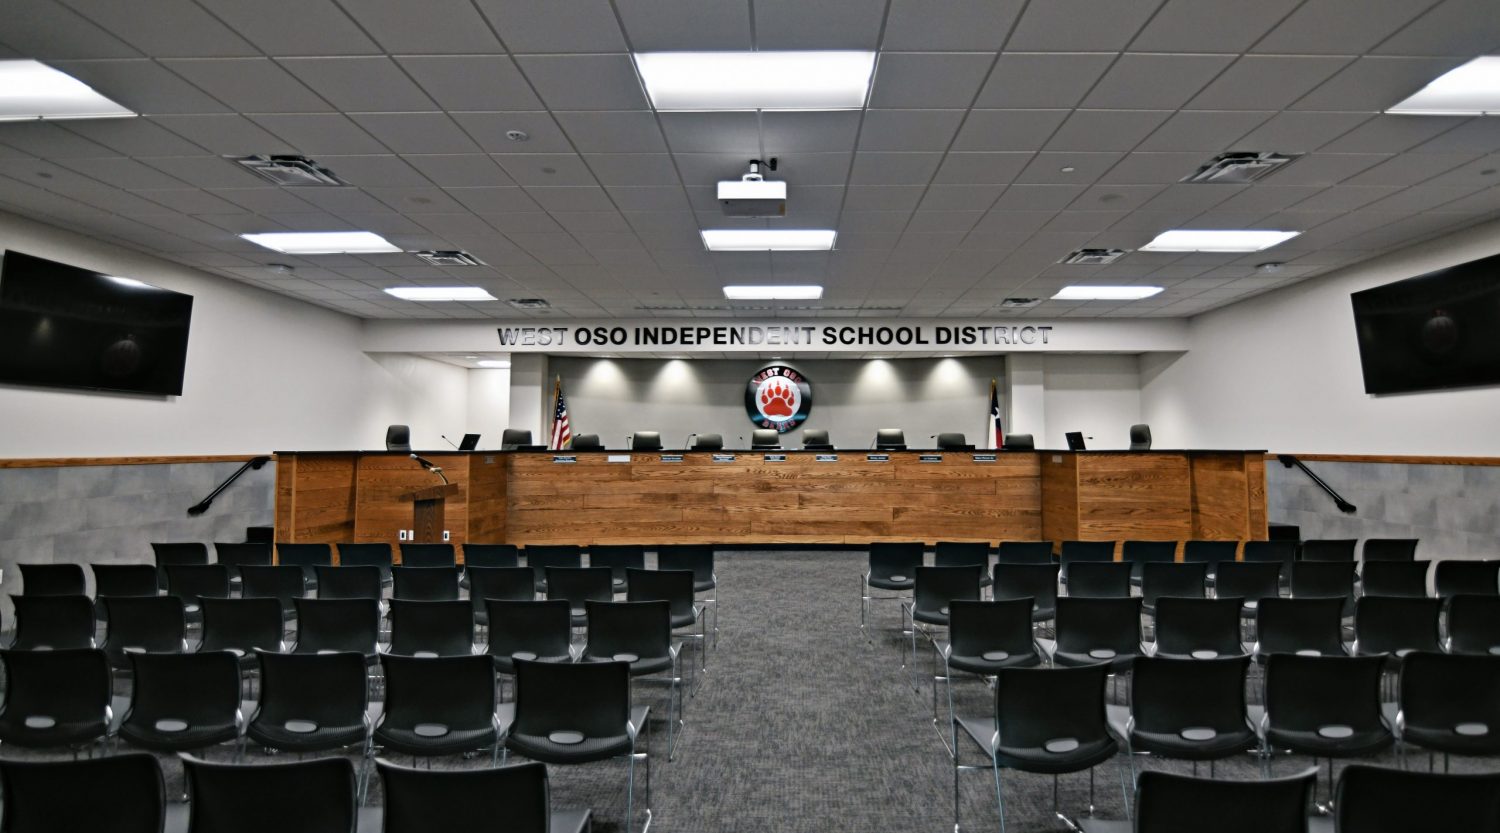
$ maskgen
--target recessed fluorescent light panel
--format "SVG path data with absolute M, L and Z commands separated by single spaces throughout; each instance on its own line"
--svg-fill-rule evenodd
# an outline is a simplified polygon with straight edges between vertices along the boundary
M 1178 230 L 1164 231 L 1148 244 L 1141 247 L 1141 251 L 1176 252 L 1215 252 L 1224 253 L 1261 251 L 1298 236 L 1302 232 L 1292 231 L 1248 230 Z
M 1077 301 L 1100 300 L 1139 300 L 1153 296 L 1162 292 L 1164 288 L 1157 286 L 1131 285 L 1113 286 L 1092 286 L 1075 285 L 1065 287 L 1053 296 L 1052 300 L 1073 300 Z
M 242 234 L 241 237 L 251 242 L 274 251 L 293 255 L 394 253 L 403 251 L 375 233 L 363 231 L 351 232 L 299 232 Z
M 833 248 L 836 238 L 836 231 L 816 229 L 722 229 L 718 230 L 702 230 L 701 235 L 706 248 L 710 251 L 732 252 L 737 251 L 827 251 Z
M 1450 116 L 1500 115 L 1500 56 L 1482 56 L 1474 59 L 1440 76 L 1416 93 L 1386 111 L 1392 114 Z
M 733 300 L 816 300 L 822 297 L 823 287 L 819 285 L 775 285 L 758 286 L 732 285 L 722 288 L 726 299 Z
M 860 51 L 767 51 L 759 52 L 662 52 L 633 55 L 651 102 L 658 111 L 833 110 L 860 109 L 864 105 L 873 73 L 875 53 Z
M 493 301 L 497 299 L 481 287 L 391 287 L 383 290 L 387 293 L 403 300 L 426 302 L 481 301 Z
M 502 369 L 511 367 L 511 362 L 507 360 L 480 360 L 476 364 L 482 368 L 493 368 Z
M 0 121 L 88 119 L 134 117 L 136 113 L 102 96 L 82 82 L 60 71 L 33 60 L 0 60 Z

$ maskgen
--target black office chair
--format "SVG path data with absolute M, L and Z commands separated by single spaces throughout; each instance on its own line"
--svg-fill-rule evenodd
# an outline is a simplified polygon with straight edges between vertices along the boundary
M 500 450 L 513 450 L 520 446 L 527 446 L 532 445 L 532 432 L 528 429 L 517 429 L 507 428 L 502 431 Z
M 1434 816 L 1439 817 L 1441 829 L 1453 831 L 1500 830 L 1500 773 L 1456 775 L 1403 771 L 1384 767 L 1350 764 L 1340 775 L 1336 792 L 1335 829 L 1341 833 L 1415 833 L 1434 829 Z
M 196 565 L 168 565 L 165 569 L 167 577 L 167 594 L 182 599 L 185 612 L 191 620 L 195 621 L 199 618 L 202 600 L 210 598 L 228 598 L 230 594 L 230 579 L 228 567 L 217 564 Z
M 1153 625 L 1154 637 L 1154 656 L 1168 658 L 1201 659 L 1246 655 L 1240 636 L 1241 613 L 1243 602 L 1240 598 L 1222 597 L 1213 599 L 1166 596 L 1157 600 Z
M 392 547 L 389 543 L 376 542 L 374 543 L 338 543 L 339 566 L 341 569 L 351 567 L 374 567 L 379 568 L 382 586 L 391 586 L 391 572 L 394 562 Z
M 246 565 L 255 566 L 271 566 L 274 561 L 273 545 L 265 542 L 230 543 L 217 541 L 214 545 L 216 562 L 229 568 L 231 583 L 237 585 L 241 582 L 241 568 Z
M 951 566 L 975 566 L 980 568 L 981 586 L 989 586 L 991 582 L 989 571 L 989 545 L 985 542 L 962 542 L 940 541 L 935 544 L 934 553 L 934 566 L 944 567 Z
M 240 567 L 241 577 L 241 598 L 272 598 L 280 601 L 285 618 L 295 616 L 294 600 L 306 596 L 306 580 L 300 567 L 289 565 L 259 566 L 245 565 Z
M 466 543 L 463 549 L 465 570 L 475 567 L 517 567 L 519 563 L 519 551 L 516 545 L 508 544 L 496 544 Z
M 1356 564 L 1352 561 L 1300 561 L 1292 563 L 1290 571 L 1290 589 L 1292 598 L 1321 597 L 1338 597 L 1344 599 L 1344 616 L 1352 615 L 1355 595 Z
M 755 429 L 752 433 L 752 450 L 777 450 L 781 449 L 779 432 L 773 429 Z
M 1392 670 L 1399 663 L 1399 659 L 1409 653 L 1422 651 L 1438 653 L 1442 651 L 1439 623 L 1443 602 L 1439 599 L 1365 595 L 1357 600 L 1352 651 L 1355 655 L 1378 655 L 1387 657 Z
M 1032 615 L 1034 623 L 1054 619 L 1056 610 L 1058 565 L 1054 563 L 1037 564 L 1017 563 L 997 563 L 993 568 L 993 583 L 990 595 L 996 600 L 1019 598 L 1030 598 L 1034 601 Z
M 951 753 L 956 742 L 957 722 L 954 706 L 953 681 L 955 670 L 988 678 L 1003 668 L 1040 666 L 1046 661 L 1046 654 L 1034 637 L 1032 613 L 1034 600 L 1028 598 L 1011 598 L 992 601 L 954 600 L 950 605 L 949 639 L 936 641 L 936 655 L 943 663 L 942 672 L 932 674 L 933 722 L 938 720 L 937 682 L 940 678 L 944 683 L 949 715 L 949 730 L 943 740 Z
M 514 601 L 532 601 L 536 598 L 534 577 L 531 569 L 524 567 L 476 567 L 468 568 L 466 575 L 469 580 L 469 598 L 473 606 L 476 624 L 487 629 L 489 625 L 486 601 L 491 600 Z
M 138 597 L 153 597 L 160 593 L 158 570 L 155 566 L 144 564 L 91 564 L 90 569 L 94 576 L 96 616 L 102 621 L 107 615 L 103 602 L 105 598 L 113 596 Z
M 1064 584 L 1068 583 L 1070 565 L 1076 562 L 1089 561 L 1113 561 L 1116 545 L 1115 541 L 1062 541 L 1059 553 L 1059 562 L 1061 566 L 1060 581 Z
M 1342 639 L 1342 616 L 1343 600 L 1335 597 L 1322 598 L 1263 598 L 1257 607 L 1256 638 L 1253 652 L 1258 662 L 1263 662 L 1273 655 L 1284 653 L 1305 656 L 1345 656 L 1347 652 Z
M 332 566 L 332 545 L 325 543 L 278 543 L 275 546 L 277 554 L 277 563 L 281 565 L 292 565 L 301 567 L 310 589 L 317 590 L 316 566 Z
M 1054 563 L 1052 542 L 1048 541 L 1000 541 L 997 550 L 997 564 L 1049 564 Z
M 1398 703 L 1400 708 L 1395 726 L 1399 742 L 1444 755 L 1447 772 L 1449 755 L 1480 756 L 1500 756 L 1500 656 L 1447 655 L 1429 652 L 1416 652 L 1404 656 L 1400 662 Z
M 392 568 L 393 586 L 392 599 L 424 601 L 458 601 L 460 594 L 459 570 L 453 566 L 441 567 L 400 566 Z
M 107 738 L 111 721 L 112 680 L 109 661 L 103 651 L 92 649 L 48 651 L 0 651 L 0 667 L 4 670 L 6 686 L 0 709 L 0 743 L 29 748 L 70 747 L 76 750 Z M 5 811 L 8 820 L 11 806 L 7 801 Z
M 1316 770 L 1278 779 L 1242 780 L 1205 779 L 1158 771 L 1141 772 L 1136 789 L 1136 829 L 1140 833 L 1182 833 L 1186 831 L 1209 830 L 1220 833 L 1302 833 L 1306 830 L 1310 800 L 1315 787 Z
M 1362 560 L 1366 562 L 1385 561 L 1394 561 L 1409 562 L 1415 559 L 1416 550 L 1419 544 L 1419 539 L 1402 539 L 1373 538 L 1365 540 L 1362 550 Z
M 370 757 L 373 727 L 368 714 L 368 677 L 365 657 L 357 652 L 339 652 L 317 655 L 299 655 L 257 651 L 261 682 L 257 708 L 247 723 L 244 736 L 266 748 L 301 754 L 334 751 L 357 746 L 366 761 Z M 367 777 L 361 773 L 360 784 Z
M 945 628 L 949 625 L 951 601 L 960 600 L 978 601 L 981 597 L 981 579 L 985 571 L 980 565 L 970 566 L 935 567 L 919 566 L 915 568 L 915 579 L 912 600 L 901 604 L 906 617 L 903 625 L 910 624 L 910 646 L 911 666 L 915 672 L 918 646 L 916 637 L 919 632 L 931 642 L 936 645 L 935 628 Z M 902 667 L 907 668 L 907 655 L 903 650 Z M 914 690 L 920 690 L 914 676 Z
M 805 429 L 802 433 L 802 446 L 804 450 L 825 451 L 830 451 L 834 450 L 828 431 L 824 429 Z
M 1364 595 L 1414 597 L 1418 598 L 1427 597 L 1427 578 L 1430 562 L 1425 560 L 1401 561 L 1377 561 L 1365 561 L 1360 572 L 1360 585 Z
M 1460 594 L 1445 598 L 1447 635 L 1444 647 L 1451 653 L 1500 655 L 1500 596 Z
M 1445 559 L 1437 562 L 1434 572 L 1435 595 L 1446 598 L 1458 594 L 1500 596 L 1500 560 L 1459 560 Z
M 692 451 L 721 451 L 724 446 L 723 438 L 721 434 L 713 433 L 708 434 L 695 434 L 690 449 Z
M 623 662 L 629 665 L 631 679 L 663 674 L 668 685 L 667 702 L 668 760 L 672 760 L 677 735 L 683 722 L 681 655 L 680 645 L 672 643 L 671 604 L 665 600 L 623 602 L 587 601 L 588 632 L 579 662 Z
M 661 545 L 656 548 L 657 568 L 661 570 L 688 570 L 693 573 L 695 594 L 707 594 L 702 600 L 705 606 L 703 613 L 711 619 L 707 629 L 713 634 L 710 646 L 716 645 L 718 630 L 717 581 L 714 569 L 714 549 L 713 545 L 691 544 L 676 545 Z
M 662 447 L 659 431 L 638 431 L 632 434 L 630 447 L 632 451 L 660 451 Z
M 909 592 L 915 587 L 915 570 L 924 563 L 924 545 L 920 542 L 875 542 L 869 546 L 867 568 L 861 575 L 861 615 L 860 626 L 863 631 L 866 627 L 873 602 L 879 600 L 894 600 L 900 602 L 910 597 Z M 874 590 L 890 591 L 896 595 L 876 596 Z
M 414 568 L 453 568 L 457 565 L 454 545 L 450 543 L 400 543 L 400 566 Z
M 22 595 L 31 596 L 87 596 L 86 583 L 82 565 L 71 563 L 19 563 L 18 567 L 22 578 Z
M 1151 450 L 1152 445 L 1152 438 L 1149 424 L 1135 424 L 1129 428 L 1129 450 L 1138 452 Z
M 84 595 L 55 596 L 12 595 L 15 621 L 10 650 L 69 650 L 95 648 L 96 622 L 93 601 Z
M 327 654 L 343 652 L 355 652 L 364 656 L 368 665 L 373 665 L 377 657 L 380 626 L 380 612 L 378 603 L 372 599 L 296 599 L 298 625 L 293 654 Z
M 888 429 L 878 429 L 875 442 L 875 449 L 886 451 L 906 451 L 906 443 L 902 429 Z
M 1132 583 L 1138 585 L 1142 582 L 1143 568 L 1146 563 L 1176 561 L 1177 541 L 1125 540 L 1121 548 L 1121 561 L 1132 564 Z
M 551 808 L 546 765 L 533 762 L 492 768 L 438 771 L 398 766 L 385 760 L 376 760 L 384 791 L 383 833 L 428 833 L 436 829 L 450 831 L 491 829 L 500 818 L 509 833 L 586 833 L 591 827 L 591 810 L 555 811 Z
M 180 754 L 188 787 L 190 815 L 187 833 L 355 833 L 357 822 L 357 784 L 354 766 L 348 758 L 323 757 L 305 761 L 252 764 L 211 763 Z
M 964 433 L 949 432 L 936 434 L 936 448 L 943 451 L 953 451 L 958 452 L 974 450 L 974 445 L 968 444 Z
M 390 604 L 391 640 L 388 654 L 422 658 L 466 656 L 474 654 L 474 631 L 472 603 L 466 600 L 428 601 L 393 599 Z
M 1069 568 L 1070 578 L 1066 585 L 1067 596 L 1077 598 L 1112 598 L 1127 597 L 1131 595 L 1131 579 L 1132 565 L 1124 562 L 1104 561 L 1081 561 L 1073 563 Z
M 1262 752 L 1269 770 L 1273 754 L 1278 750 L 1329 760 L 1330 794 L 1332 793 L 1333 759 L 1374 755 L 1391 747 L 1395 738 L 1382 713 L 1380 688 L 1385 660 L 1379 657 L 1312 656 L 1279 653 L 1270 655 L 1265 670 L 1265 706 L 1261 722 Z
M 203 622 L 202 637 L 197 650 L 201 652 L 225 651 L 235 656 L 243 669 L 257 668 L 258 652 L 282 652 L 286 648 L 283 610 L 279 600 L 271 598 L 253 598 L 205 599 L 203 603 Z
M 1140 619 L 1141 599 L 1137 597 L 1092 598 L 1062 597 L 1057 600 L 1056 638 L 1051 659 L 1053 665 L 1070 667 L 1103 664 L 1113 673 L 1128 671 L 1134 658 L 1143 654 Z
M 101 646 L 115 668 L 130 668 L 128 654 L 138 652 L 179 653 L 185 650 L 186 616 L 182 600 L 174 596 L 152 597 L 106 597 L 104 601 L 107 623 L 105 637 Z
M 633 706 L 630 694 L 630 664 L 622 661 L 575 663 L 556 663 L 522 660 L 516 662 L 516 699 L 513 719 L 502 738 L 507 760 L 511 751 L 540 763 L 554 765 L 579 765 L 624 756 L 627 760 L 626 793 L 626 832 L 635 830 L 634 793 L 636 758 L 643 758 L 646 768 L 646 825 L 651 824 L 649 736 L 638 744 L 640 732 L 648 727 L 649 706 Z
M 488 600 L 485 605 L 490 626 L 486 652 L 491 658 L 496 672 L 503 675 L 514 675 L 516 660 L 536 660 L 550 662 L 571 662 L 574 658 L 571 647 L 572 631 L 570 606 L 565 600 L 532 601 Z
M 132 653 L 133 684 L 130 703 L 117 733 L 119 738 L 141 748 L 159 752 L 177 752 L 210 747 L 239 740 L 243 724 L 240 708 L 242 691 L 239 661 L 232 653 L 216 652 L 180 654 Z
M 1266 598 L 1280 598 L 1282 564 L 1278 561 L 1228 561 L 1220 563 L 1215 583 L 1215 595 L 1220 598 L 1240 598 L 1243 603 L 1241 618 L 1254 621 L 1259 603 Z
M 1305 561 L 1354 561 L 1358 539 L 1315 539 L 1301 542 L 1299 559 Z
M 409 454 L 412 450 L 409 426 L 393 424 L 388 426 L 386 434 L 385 444 L 388 452 L 405 452 Z
M 1004 434 L 1002 439 L 1003 445 L 1003 450 L 1012 451 L 1031 451 L 1035 450 L 1034 436 L 1029 433 L 1018 433 L 1014 434 Z
M 1148 562 L 1141 565 L 1143 569 L 1141 592 L 1144 607 L 1150 615 L 1159 601 L 1165 597 L 1185 597 L 1199 599 L 1206 597 L 1206 586 L 1207 564 L 1202 562 Z
M 570 449 L 576 451 L 603 451 L 604 447 L 597 434 L 579 434 L 573 436 L 569 444 Z
M 639 545 L 593 545 L 588 548 L 590 567 L 609 567 L 612 572 L 612 582 L 617 592 L 623 592 L 626 584 L 626 570 L 645 569 L 645 548 Z
M 1236 561 L 1240 542 L 1232 540 L 1187 540 L 1183 546 L 1183 562 L 1200 562 L 1208 564 L 1208 581 L 1211 585 L 1216 581 L 1217 569 L 1221 563 Z
M 382 599 L 382 572 L 380 567 L 371 566 L 320 566 L 313 568 L 317 577 L 317 587 L 316 598 L 325 600 L 344 599 L 366 599 L 378 602 Z
M 683 638 L 697 641 L 699 648 L 700 664 L 706 671 L 707 619 L 703 614 L 706 606 L 699 603 L 696 598 L 693 572 L 686 570 L 660 570 L 629 569 L 627 573 L 626 601 L 665 601 L 669 603 L 671 627 L 675 633 L 680 629 L 698 626 L 699 630 L 696 634 L 690 632 L 679 634 Z
M 1286 540 L 1251 540 L 1244 543 L 1243 552 L 1243 560 L 1247 562 L 1274 562 L 1287 567 L 1296 560 L 1299 542 Z
M 499 754 L 499 731 L 493 662 L 489 657 L 472 655 L 423 658 L 387 654 L 381 657 L 386 679 L 385 706 L 373 735 L 374 742 L 390 750 L 414 756 L 437 756 L 466 753 L 488 748 L 493 762 Z
M 1247 716 L 1245 687 L 1249 656 L 1242 655 L 1203 659 L 1156 657 L 1141 657 L 1133 662 L 1128 707 L 1109 707 L 1115 734 L 1123 743 L 1134 774 L 1136 753 L 1183 760 L 1213 762 L 1257 750 L 1259 737 Z
M 563 599 L 569 602 L 574 627 L 583 627 L 587 621 L 587 601 L 612 601 L 614 593 L 612 569 L 605 567 L 592 568 L 574 567 L 547 567 L 546 599 Z
M 0 828 L 5 833 L 56 833 L 60 831 L 87 831 L 91 833 L 162 833 L 165 821 L 164 783 L 161 769 L 153 755 L 134 753 L 70 761 L 0 761 L 0 800 L 5 812 Z
M 207 565 L 209 561 L 207 545 L 199 542 L 175 542 L 171 543 L 151 543 L 158 574 L 158 583 L 161 590 L 166 590 L 166 567 L 177 565 Z
M 525 549 L 527 564 L 534 572 L 537 593 L 546 593 L 546 569 L 550 567 L 558 567 L 577 568 L 582 566 L 582 547 L 575 545 L 528 545 Z

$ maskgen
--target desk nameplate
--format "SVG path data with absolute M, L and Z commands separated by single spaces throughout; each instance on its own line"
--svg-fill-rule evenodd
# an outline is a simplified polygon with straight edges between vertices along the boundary
M 990 453 L 977 453 L 972 455 L 972 461 L 976 463 L 992 463 L 997 462 L 997 455 Z
M 918 458 L 918 463 L 941 463 L 943 460 L 943 454 L 921 454 Z
M 868 454 L 866 458 L 868 462 L 890 462 L 890 455 L 885 453 L 876 454 L 872 453 Z
M 734 463 L 737 457 L 733 454 L 726 454 L 716 453 L 712 455 L 712 462 L 717 463 Z
M 814 457 L 814 461 L 820 463 L 833 463 L 838 462 L 839 458 L 837 454 L 816 454 Z
M 576 455 L 553 455 L 552 462 L 556 464 L 572 464 L 577 462 L 577 458 Z

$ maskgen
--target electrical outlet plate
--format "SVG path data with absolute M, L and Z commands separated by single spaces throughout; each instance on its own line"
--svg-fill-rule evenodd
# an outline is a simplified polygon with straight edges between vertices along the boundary
M 408 536 L 407 531 L 403 529 L 398 531 L 398 537 L 399 541 L 408 541 Z
M 442 542 L 450 542 L 450 530 L 443 530 L 442 537 Z

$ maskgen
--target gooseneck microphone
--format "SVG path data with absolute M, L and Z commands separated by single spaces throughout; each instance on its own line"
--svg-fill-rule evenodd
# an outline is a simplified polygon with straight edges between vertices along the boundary
M 692 433 L 685 438 L 683 447 L 685 450 L 693 448 L 692 447 L 693 440 L 699 435 L 696 433 Z
M 451 439 L 447 438 L 445 434 L 440 434 L 440 437 L 446 441 L 456 449 L 460 447 L 454 443 Z
M 417 462 L 427 470 L 432 473 L 437 475 L 445 485 L 449 482 L 443 471 L 443 469 L 432 462 L 421 457 L 415 453 L 410 453 L 410 458 Z

